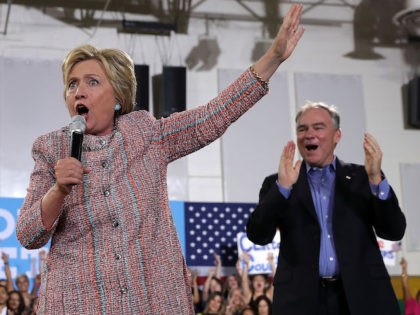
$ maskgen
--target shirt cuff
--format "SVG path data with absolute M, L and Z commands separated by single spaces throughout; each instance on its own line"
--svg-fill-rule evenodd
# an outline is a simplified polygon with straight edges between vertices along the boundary
M 378 185 L 372 184 L 370 184 L 370 186 L 372 194 L 379 198 L 379 199 L 384 200 L 388 199 L 390 190 L 390 187 L 388 182 L 386 178 L 384 178 Z
M 288 199 L 291 193 L 291 189 L 292 188 L 288 189 L 284 187 L 276 180 L 276 183 L 279 191 L 283 196 L 286 199 Z

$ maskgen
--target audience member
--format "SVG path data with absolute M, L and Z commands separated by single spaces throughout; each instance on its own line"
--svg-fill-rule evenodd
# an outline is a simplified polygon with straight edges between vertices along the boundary
M 237 287 L 230 290 L 229 293 L 227 300 L 226 312 L 225 315 L 240 315 L 245 307 L 247 306 L 247 304 L 241 288 Z
M 190 268 L 188 268 L 188 274 L 189 276 L 192 289 L 193 302 L 194 306 L 194 311 L 196 314 L 202 311 L 202 293 L 198 286 L 198 276 L 197 271 L 193 270 Z
M 28 311 L 30 310 L 33 296 L 32 297 L 32 293 L 29 293 L 29 279 L 27 275 L 26 274 L 22 274 L 17 276 L 16 281 L 16 286 L 18 290 L 21 294 L 23 298 L 25 306 L 25 310 Z
M 244 252 L 243 257 L 244 266 L 241 271 L 242 287 L 246 303 L 256 310 L 255 300 L 260 296 L 265 295 L 271 300 L 273 296 L 273 287 L 272 282 L 266 274 L 254 274 L 250 276 L 248 274 L 250 259 L 249 255 Z
M 215 266 L 214 268 L 209 268 L 207 277 L 203 287 L 202 298 L 204 302 L 205 303 L 212 292 L 223 292 L 223 283 L 221 279 L 221 270 L 222 266 L 220 256 L 215 253 L 213 254 Z
M 261 295 L 255 300 L 256 314 L 259 315 L 272 315 L 272 303 L 270 299 L 266 296 L 265 295 Z
M 255 311 L 254 310 L 254 309 L 249 306 L 248 306 L 242 311 L 241 315 L 256 315 Z
M 198 313 L 201 315 L 224 315 L 225 309 L 225 304 L 223 296 L 221 292 L 212 292 L 206 301 L 206 305 L 202 313 Z
M 9 295 L 8 292 L 7 287 L 3 285 L 0 285 L 0 315 L 6 315 L 7 313 L 7 303 Z
M 215 274 L 214 269 L 209 269 L 209 273 L 206 279 L 204 284 L 202 297 L 203 301 L 203 306 L 204 308 L 210 295 L 215 292 L 222 292 L 223 288 L 223 284 L 222 280 L 215 276 Z
M 7 287 L 7 291 L 10 292 L 15 290 L 15 288 L 13 284 L 13 280 L 10 268 L 9 261 L 9 256 L 4 252 L 2 252 L 1 257 L 3 261 L 4 266 L 4 270 L 6 277 L 6 282 L 5 286 Z
M 402 268 L 401 278 L 402 282 L 403 297 L 404 303 L 404 314 L 407 315 L 420 315 L 420 288 L 418 291 L 415 299 L 411 294 L 410 289 L 408 283 L 408 264 L 404 256 L 401 260 L 400 264 Z
M 13 315 L 25 315 L 29 314 L 25 308 L 25 305 L 23 297 L 20 291 L 15 290 L 10 292 L 9 293 L 9 297 L 7 303 L 8 310 L 8 314 Z
M 231 274 L 227 276 L 223 284 L 223 294 L 225 298 L 228 298 L 230 291 L 237 288 L 241 288 L 241 279 L 240 275 L 235 273 L 236 274 Z

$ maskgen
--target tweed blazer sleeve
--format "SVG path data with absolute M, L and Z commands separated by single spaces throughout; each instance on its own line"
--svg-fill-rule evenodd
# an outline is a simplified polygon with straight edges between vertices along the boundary
M 167 118 L 163 118 L 158 121 L 158 127 L 155 131 L 152 141 L 159 144 L 166 153 L 168 163 L 174 160 L 196 151 L 212 142 L 222 136 L 228 127 L 256 103 L 267 91 L 248 69 L 237 79 L 208 103 L 183 112 L 175 113 Z
M 37 138 L 34 142 L 32 149 L 32 156 L 35 163 L 34 168 L 31 174 L 29 186 L 26 197 L 23 204 L 18 218 L 16 234 L 19 241 L 25 248 L 32 249 L 40 248 L 46 244 L 54 233 L 57 227 L 58 217 L 51 229 L 46 230 L 41 219 L 41 212 L 42 198 L 55 182 L 54 171 L 54 165 L 59 158 L 64 158 L 67 154 L 67 146 L 63 147 L 57 144 L 69 143 L 70 138 L 65 134 L 64 130 L 55 131 Z M 23 210 L 30 208 L 30 211 Z

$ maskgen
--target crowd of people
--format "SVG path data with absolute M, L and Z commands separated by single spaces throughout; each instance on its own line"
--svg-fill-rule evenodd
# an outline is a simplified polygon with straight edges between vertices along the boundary
M 215 267 L 210 268 L 203 284 L 199 285 L 197 272 L 189 268 L 188 273 L 192 290 L 195 315 L 274 315 L 273 310 L 273 279 L 276 269 L 273 255 L 268 253 L 267 260 L 271 267 L 271 274 L 248 274 L 250 257 L 246 252 L 238 259 L 234 273 L 224 276 L 222 274 L 222 264 L 220 256 L 214 254 Z M 20 274 L 13 280 L 9 263 L 9 257 L 4 251 L 1 255 L 4 267 L 5 279 L 0 279 L 0 315 L 37 315 L 38 293 L 42 278 L 37 274 L 30 291 L 30 282 L 27 274 Z M 407 260 L 403 257 L 400 262 L 401 268 L 402 301 L 405 309 L 401 314 L 408 315 L 420 315 L 420 288 L 414 296 L 409 285 L 408 266 Z M 45 255 L 40 253 L 41 264 L 45 263 Z
M 274 258 L 273 255 L 268 255 L 267 259 L 271 266 L 272 274 L 257 274 L 249 275 L 248 270 L 250 258 L 245 252 L 238 260 L 235 273 L 222 277 L 221 273 L 222 265 L 219 255 L 214 255 L 215 267 L 209 269 L 205 282 L 201 291 L 198 284 L 198 276 L 196 271 L 189 270 L 190 279 L 193 293 L 193 301 L 196 314 L 205 315 L 272 315 L 272 309 L 273 285 L 272 279 L 275 272 Z
M 4 267 L 5 279 L 0 279 L 0 315 L 33 315 L 37 314 L 38 298 L 38 292 L 41 282 L 40 274 L 36 276 L 31 290 L 29 291 L 30 284 L 29 277 L 25 274 L 21 274 L 16 277 L 15 281 L 13 281 L 11 270 L 9 263 L 9 257 L 4 251 L 1 255 Z M 42 264 L 43 259 L 43 255 L 40 255 Z
M 196 271 L 189 269 L 189 273 L 193 294 L 193 301 L 196 315 L 276 315 L 273 312 L 273 279 L 276 269 L 272 255 L 268 255 L 267 259 L 271 266 L 272 272 L 269 274 L 260 274 L 248 275 L 249 256 L 245 253 L 238 260 L 235 273 L 223 277 L 221 273 L 222 267 L 221 260 L 218 255 L 214 255 L 215 267 L 209 269 L 205 282 L 201 287 L 198 283 L 198 276 Z M 420 315 L 420 288 L 413 297 L 408 281 L 407 262 L 403 256 L 400 263 L 402 268 L 401 277 L 403 310 L 401 314 L 408 315 Z

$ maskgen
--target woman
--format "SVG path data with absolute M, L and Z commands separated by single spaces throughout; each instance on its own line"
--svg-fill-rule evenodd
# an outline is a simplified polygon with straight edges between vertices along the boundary
M 7 302 L 9 297 L 7 287 L 3 285 L 0 285 L 0 315 L 7 315 Z
M 256 315 L 254 311 L 254 309 L 249 306 L 248 306 L 242 311 L 241 315 Z
M 16 285 L 23 298 L 26 312 L 27 311 L 29 311 L 31 307 L 31 304 L 33 296 L 29 291 L 29 279 L 27 275 L 26 274 L 22 274 L 16 277 Z
M 225 298 L 227 298 L 229 295 L 230 291 L 237 288 L 241 288 L 241 279 L 240 275 L 236 274 L 231 274 L 227 276 L 223 285 L 223 293 Z
M 257 315 L 272 315 L 272 303 L 270 299 L 266 296 L 264 295 L 260 295 L 255 301 L 256 311 Z
M 237 119 L 267 93 L 268 80 L 282 62 L 290 56 L 304 31 L 299 25 L 302 5 L 293 5 L 286 16 L 273 45 L 259 61 L 208 104 L 158 120 L 145 111 L 134 111 L 136 84 L 132 61 L 128 55 L 116 49 L 98 50 L 88 45 L 71 50 L 63 64 L 64 96 L 70 116 L 82 115 L 86 121 L 81 160 L 70 157 L 70 131 L 68 126 L 35 139 L 32 152 L 35 163 L 27 195 L 20 211 L 17 226 L 17 236 L 21 244 L 28 249 L 41 248 L 51 239 L 50 251 L 42 273 L 38 310 L 40 314 L 194 314 L 188 274 L 169 206 L 166 183 L 167 164 L 203 147 L 220 137 L 229 125 Z
M 256 301 L 258 297 L 262 296 L 266 296 L 272 302 L 274 288 L 273 287 L 273 283 L 266 274 L 256 274 L 249 276 L 248 274 L 248 270 L 250 262 L 250 257 L 245 251 L 243 254 L 244 267 L 241 271 L 242 284 L 245 300 L 249 306 L 250 305 L 256 312 L 257 308 Z M 272 256 L 269 254 L 268 259 L 271 265 Z
M 192 270 L 189 268 L 187 269 L 191 288 L 192 286 L 192 297 L 194 309 L 195 314 L 196 313 L 200 313 L 202 310 L 202 293 L 198 286 L 198 273 L 196 270 Z
M 7 303 L 7 314 L 10 315 L 25 315 L 29 313 L 25 310 L 25 305 L 24 300 L 22 294 L 18 291 L 17 290 L 9 292 L 9 297 Z
M 216 292 L 211 293 L 206 301 L 206 305 L 202 313 L 199 313 L 199 315 L 224 315 L 225 313 L 225 305 L 223 296 L 221 292 Z
M 229 293 L 227 301 L 226 311 L 225 315 L 239 315 L 244 310 L 247 305 L 245 301 L 245 299 L 241 289 L 238 287 L 230 290 Z

